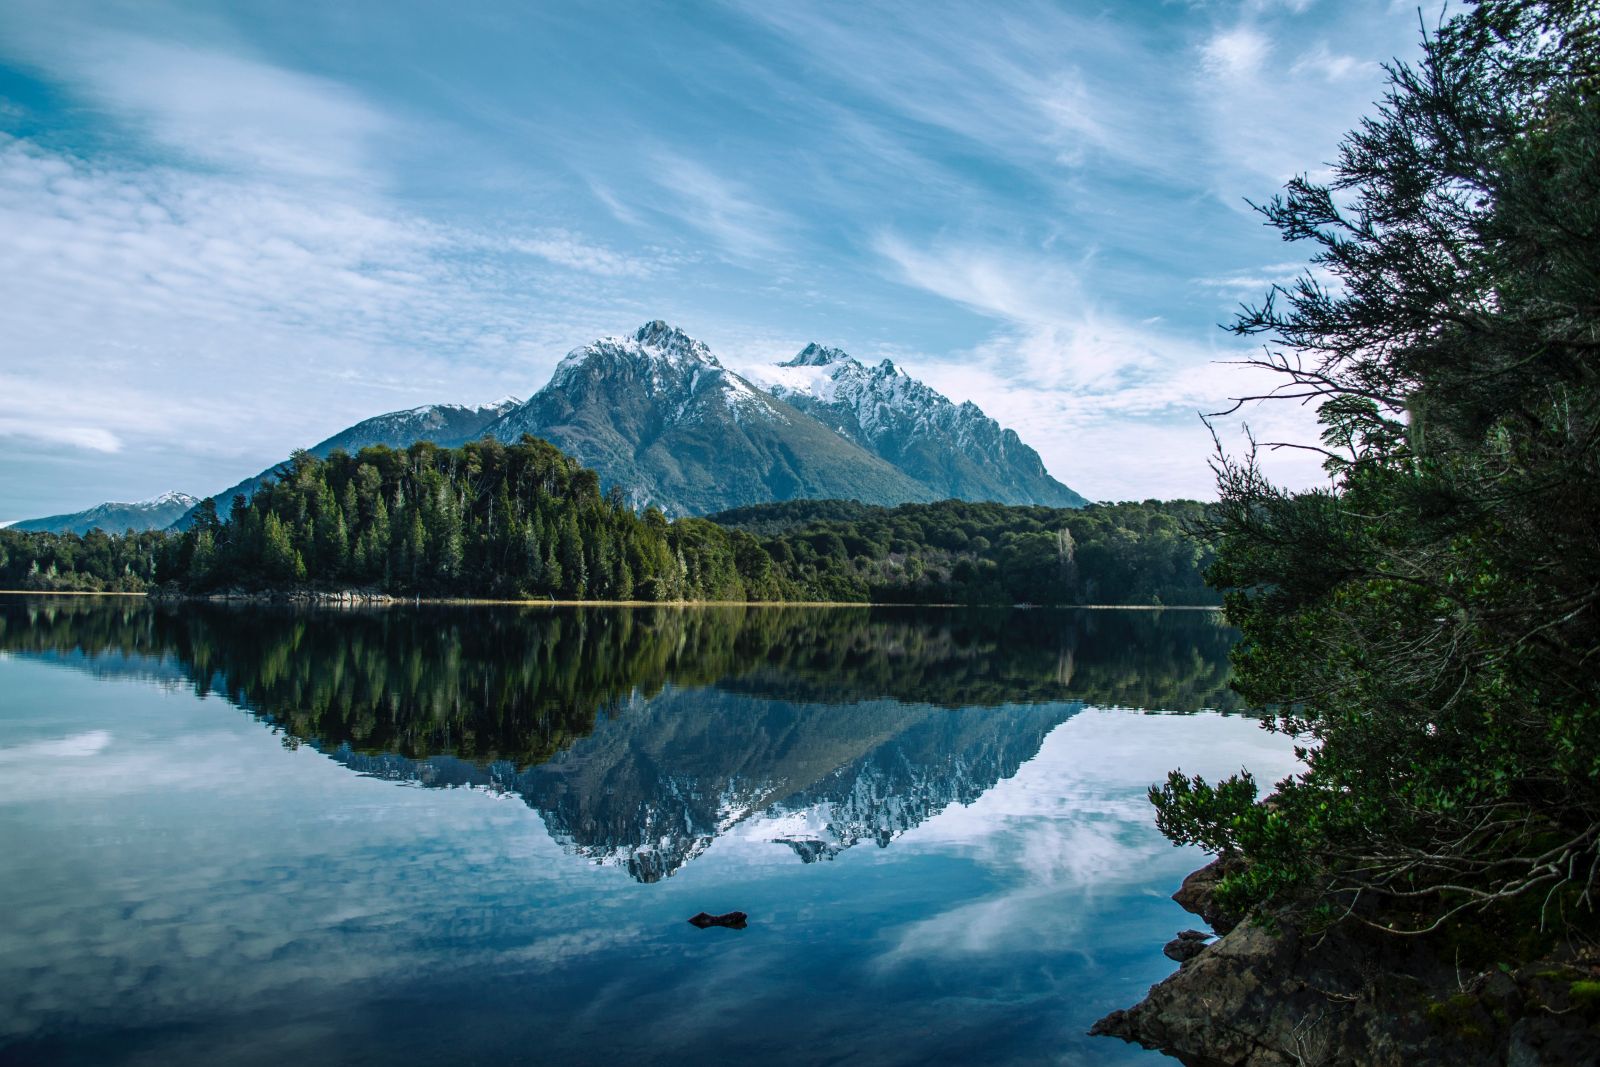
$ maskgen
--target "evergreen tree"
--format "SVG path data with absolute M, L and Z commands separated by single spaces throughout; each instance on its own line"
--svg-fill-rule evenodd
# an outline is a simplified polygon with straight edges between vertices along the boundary
M 1219 461 L 1221 547 L 1212 578 L 1228 590 L 1228 615 L 1245 633 L 1236 656 L 1237 686 L 1251 701 L 1277 710 L 1276 726 L 1302 739 L 1305 767 L 1262 805 L 1248 776 L 1214 784 L 1176 774 L 1154 796 L 1163 830 L 1236 859 L 1222 892 L 1237 906 L 1304 899 L 1386 928 L 1427 931 L 1480 912 L 1537 930 L 1594 922 L 1592 897 L 1600 867 L 1600 669 L 1600 383 L 1595 352 L 1600 329 L 1600 18 L 1592 4 L 1493 0 L 1455 17 L 1425 41 L 1421 64 L 1394 67 L 1383 108 L 1345 140 L 1331 186 L 1300 179 L 1261 210 L 1286 239 L 1314 243 L 1313 263 L 1338 283 L 1327 289 L 1311 273 L 1242 315 L 1236 330 L 1269 339 L 1264 364 L 1284 378 L 1280 396 L 1319 401 L 1330 489 L 1295 493 L 1270 485 L 1250 456 Z

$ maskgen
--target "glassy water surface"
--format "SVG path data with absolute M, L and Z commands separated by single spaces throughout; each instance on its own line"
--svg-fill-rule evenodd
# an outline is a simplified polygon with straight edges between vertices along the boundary
M 1109 1064 L 1171 1061 L 1083 1031 L 1172 970 L 1160 945 L 1193 920 L 1167 898 L 1201 855 L 1173 848 L 1155 832 L 1144 790 L 1174 766 L 1214 775 L 1247 767 L 1270 781 L 1291 766 L 1286 745 L 1230 710 L 1225 684 L 1229 632 L 1211 613 L 1014 610 L 727 608 L 618 609 L 439 607 L 346 612 L 151 606 L 140 601 L 0 597 L 0 1063 L 352 1063 Z M 748 929 L 695 929 L 691 914 L 747 911 Z

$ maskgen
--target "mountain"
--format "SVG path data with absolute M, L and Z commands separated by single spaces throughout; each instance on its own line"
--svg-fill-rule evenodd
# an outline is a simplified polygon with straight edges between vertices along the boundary
M 380 444 L 401 449 L 420 439 L 450 447 L 487 434 L 511 443 L 526 433 L 546 440 L 598 472 L 605 487 L 618 486 L 634 507 L 656 506 L 671 516 L 700 515 L 753 504 L 800 499 L 836 499 L 886 505 L 953 499 L 1062 507 L 1083 506 L 1085 499 L 1049 475 L 1037 453 L 970 402 L 959 405 L 885 361 L 871 368 L 838 349 L 811 344 L 792 360 L 768 369 L 770 387 L 765 389 L 723 365 L 706 345 L 658 319 L 625 336 L 602 338 L 567 353 L 546 385 L 524 404 L 511 397 L 489 406 L 430 405 L 368 418 L 308 449 L 318 456 Z M 234 494 L 249 494 L 274 473 L 274 467 L 213 495 L 219 511 L 226 511 Z
M 661 321 L 653 321 L 626 337 L 607 337 L 573 350 L 559 363 L 549 383 L 530 400 L 489 427 L 487 432 L 509 442 L 525 433 L 543 438 L 598 472 L 606 485 L 619 486 L 634 506 L 655 506 L 672 515 L 703 514 L 745 503 L 803 498 L 841 498 L 886 503 L 933 500 L 939 493 L 864 448 L 724 367 L 705 345 Z
M 376 416 L 363 421 L 311 447 L 308 451 L 323 458 L 335 450 L 343 450 L 353 455 L 362 448 L 380 444 L 393 448 L 404 448 L 419 440 L 426 440 L 442 446 L 453 447 L 482 436 L 489 425 L 523 403 L 518 397 L 508 396 L 490 404 L 469 406 L 456 404 L 433 404 Z
M 365 754 L 348 745 L 313 744 L 338 762 L 365 776 L 438 788 L 475 788 L 520 799 L 539 813 L 552 837 L 568 852 L 593 864 L 622 868 L 638 882 L 652 883 L 674 874 L 733 831 L 789 849 L 803 863 L 832 859 L 849 847 L 868 842 L 883 847 L 953 804 L 969 805 L 1039 752 L 1046 734 L 1083 708 L 1077 703 L 1010 705 L 998 708 L 942 708 L 880 700 L 853 704 L 764 701 L 707 688 L 670 688 L 653 699 L 637 697 L 546 762 L 520 769 L 504 761 L 480 765 L 445 755 L 416 760 L 393 753 Z
M 8 528 L 21 531 L 83 534 L 97 527 L 108 533 L 121 533 L 129 529 L 141 531 L 165 528 L 200 502 L 196 497 L 176 491 L 168 492 L 149 500 L 131 503 L 107 502 L 80 512 L 19 521 Z
M 1036 452 L 969 400 L 958 405 L 886 360 L 871 368 L 841 350 L 812 343 L 792 359 L 763 372 L 770 393 L 813 417 L 932 489 L 938 497 L 1011 504 L 1081 507 L 1088 501 L 1050 475 Z
M 323 459 L 337 449 L 353 454 L 365 447 L 383 445 L 393 448 L 404 448 L 419 440 L 426 440 L 442 446 L 455 446 L 480 437 L 489 425 L 522 403 L 518 398 L 509 396 L 493 403 L 482 405 L 434 404 L 392 412 L 366 419 L 310 447 L 307 451 Z M 211 496 L 219 512 L 225 515 L 235 495 L 252 496 L 263 482 L 275 476 L 277 464 Z M 192 520 L 193 502 L 172 525 L 177 529 L 186 529 Z

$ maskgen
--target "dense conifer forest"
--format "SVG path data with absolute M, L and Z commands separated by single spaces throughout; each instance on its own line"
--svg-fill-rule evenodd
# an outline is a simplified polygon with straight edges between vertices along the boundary
M 805 599 L 832 601 L 1081 604 L 1091 603 L 1201 605 L 1218 603 L 1202 577 L 1212 555 L 1209 545 L 1191 532 L 1205 518 L 1206 506 L 1192 501 L 1151 501 L 1064 509 L 950 501 L 885 508 L 844 501 L 796 501 L 741 508 L 713 515 L 712 522 L 760 536 L 781 580 Z
M 636 515 L 617 492 L 602 493 L 598 476 L 543 441 L 527 438 L 513 446 L 487 440 L 448 450 L 422 441 L 403 451 L 377 447 L 320 458 L 298 451 L 253 498 L 235 497 L 224 515 L 210 502 L 189 530 L 179 533 L 53 535 L 0 530 L 0 585 L 18 589 L 136 591 L 160 588 L 190 594 L 308 589 L 359 589 L 395 595 L 671 602 L 681 600 L 1014 603 L 1209 604 L 1217 598 L 1202 584 L 1211 549 L 1189 531 L 1205 512 L 1198 503 L 1146 501 L 1073 510 L 955 502 L 882 508 L 846 501 L 800 501 L 743 508 L 711 517 L 668 520 L 655 508 Z

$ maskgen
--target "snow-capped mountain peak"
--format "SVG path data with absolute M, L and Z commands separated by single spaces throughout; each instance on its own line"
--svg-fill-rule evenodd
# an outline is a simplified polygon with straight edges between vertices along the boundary
M 199 498 L 183 492 L 174 490 L 170 490 L 151 499 L 122 506 L 140 508 L 157 508 L 169 505 L 182 505 L 186 507 L 199 503 Z
M 1049 475 L 1036 453 L 969 400 L 958 404 L 901 370 L 889 358 L 869 367 L 842 350 L 812 342 L 791 359 L 762 370 L 761 381 L 773 395 L 819 419 L 835 431 L 950 496 L 966 499 L 991 499 L 1007 503 L 1042 503 L 1054 506 L 1079 506 L 1085 501 Z
M 697 362 L 716 367 L 721 365 L 706 344 L 687 335 L 680 329 L 660 320 L 654 320 L 643 325 L 632 335 L 632 339 L 642 347 L 677 362 Z
M 548 384 L 523 405 L 496 422 L 488 431 L 500 440 L 516 441 L 525 433 L 548 440 L 616 485 L 635 506 L 654 505 L 673 515 L 707 513 L 754 501 L 816 497 L 923 500 L 933 497 L 926 487 L 816 419 L 804 416 L 720 362 L 707 345 L 663 321 L 653 320 L 627 335 L 604 337 L 572 350 L 557 366 Z
M 168 491 L 150 499 L 134 502 L 106 502 L 80 512 L 19 521 L 11 525 L 16 530 L 82 534 L 97 527 L 111 533 L 119 533 L 129 529 L 139 531 L 163 528 L 200 502 L 198 498 L 180 491 Z
M 660 320 L 652 320 L 627 336 L 607 336 L 572 350 L 558 363 L 552 378 L 552 383 L 565 379 L 579 369 L 599 363 L 620 363 L 639 366 L 654 365 L 659 369 L 678 373 L 705 368 L 721 370 L 723 366 L 705 343 L 690 337 L 680 329 Z
M 813 341 L 790 360 L 778 365 L 782 367 L 822 367 L 843 361 L 857 362 L 843 350 L 835 347 L 824 346 Z

